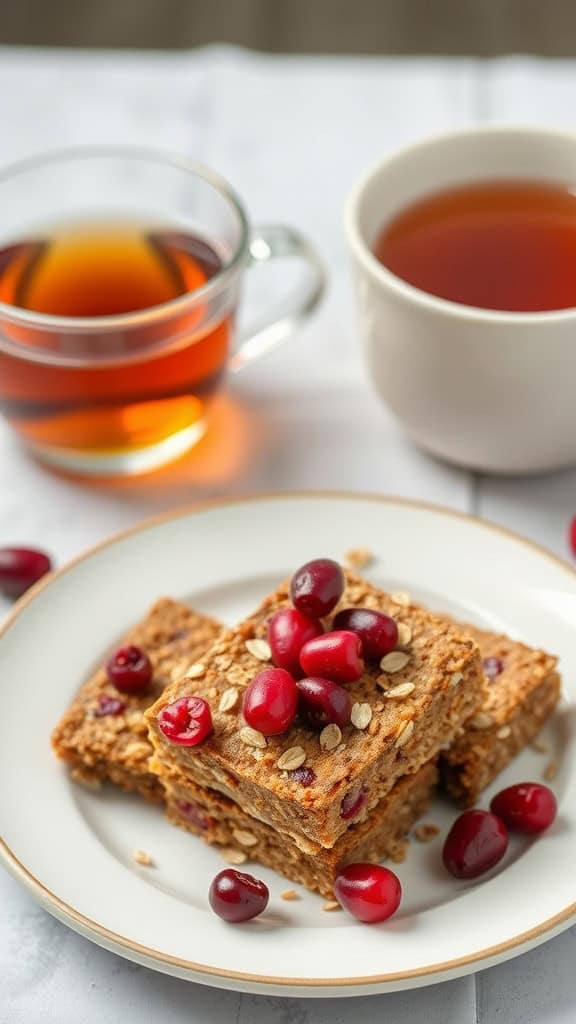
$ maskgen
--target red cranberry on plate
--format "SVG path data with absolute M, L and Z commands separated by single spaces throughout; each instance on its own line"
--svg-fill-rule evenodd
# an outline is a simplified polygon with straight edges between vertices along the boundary
M 335 896 L 341 906 L 363 923 L 378 923 L 386 920 L 396 912 L 401 902 L 402 891 L 399 879 L 393 872 L 384 866 L 368 863 L 358 863 L 345 866 L 337 876 L 334 887 Z
M 307 563 L 298 569 L 292 578 L 290 588 L 291 599 L 295 608 L 313 618 L 321 618 L 329 614 L 337 604 L 343 593 L 345 585 L 345 578 L 341 566 L 336 562 L 330 559 L 317 559 Z
M 277 735 L 285 731 L 294 721 L 297 709 L 298 693 L 295 681 L 287 671 L 281 668 L 267 668 L 258 673 L 246 689 L 243 700 L 243 714 L 248 725 L 267 736 Z
M 348 630 L 340 630 L 327 633 L 308 641 L 303 647 L 300 656 L 300 665 L 307 676 L 327 678 L 340 683 L 349 683 L 359 679 L 363 672 L 364 666 L 362 659 L 362 644 L 356 633 Z
M 294 608 L 283 608 L 274 614 L 268 622 L 268 640 L 272 654 L 272 659 L 275 665 L 286 670 L 295 676 L 300 674 L 299 654 L 304 644 L 309 640 L 322 634 L 324 629 L 318 620 L 313 619 Z
M 333 627 L 337 630 L 350 630 L 357 634 L 361 640 L 364 657 L 377 660 L 396 648 L 398 641 L 398 629 L 396 621 L 389 616 L 379 611 L 366 608 L 351 608 L 340 611 L 334 618 Z
M 323 729 L 328 724 L 334 723 L 341 727 L 345 726 L 350 722 L 351 710 L 351 702 L 347 692 L 342 686 L 330 680 L 319 677 L 308 677 L 298 681 L 297 685 L 299 696 L 299 711 L 308 724 L 315 728 Z
M 211 884 L 209 892 L 209 900 L 212 910 L 220 917 L 226 921 L 236 923 L 250 920 L 262 913 L 266 907 L 269 899 L 269 891 L 265 883 L 248 874 L 231 868 L 223 870 L 216 875 Z
M 149 687 L 153 674 L 152 665 L 146 653 L 140 648 L 134 645 L 119 648 L 109 660 L 106 667 L 108 678 L 118 691 L 128 694 L 137 694 L 144 693 Z
M 10 598 L 18 598 L 30 587 L 52 569 L 50 558 L 44 552 L 34 549 L 14 547 L 0 548 L 0 593 Z
M 495 813 L 477 809 L 465 812 L 456 819 L 445 841 L 443 852 L 443 862 L 448 871 L 457 878 L 465 879 L 474 878 L 488 871 L 500 861 L 506 852 L 508 845 L 508 834 L 504 822 Z
M 538 833 L 548 828 L 555 819 L 557 811 L 557 803 L 554 794 L 547 786 L 537 783 L 530 782 L 513 785 L 499 792 L 492 800 L 490 805 L 491 811 L 503 820 L 505 824 L 510 830 L 525 833 Z
M 158 727 L 166 738 L 177 745 L 188 746 L 196 746 L 209 736 L 212 731 L 212 719 L 209 705 L 203 698 L 191 696 L 180 698 L 164 706 L 157 715 Z

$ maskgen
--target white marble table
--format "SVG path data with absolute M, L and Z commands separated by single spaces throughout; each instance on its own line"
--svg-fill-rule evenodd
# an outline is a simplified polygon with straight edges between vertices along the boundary
M 135 141 L 171 148 L 211 163 L 237 186 L 256 220 L 286 219 L 307 231 L 322 249 L 331 272 L 332 290 L 319 316 L 294 342 L 235 380 L 215 411 L 213 428 L 190 461 L 164 473 L 161 480 L 96 488 L 55 478 L 25 458 L 5 428 L 0 425 L 0 543 L 42 543 L 62 562 L 95 541 L 150 514 L 199 498 L 261 489 L 348 488 L 418 497 L 474 512 L 525 533 L 564 556 L 566 521 L 576 510 L 576 470 L 525 480 L 490 479 L 448 468 L 415 451 L 370 392 L 363 375 L 353 312 L 341 225 L 342 204 L 350 184 L 368 162 L 386 150 L 424 134 L 483 120 L 533 121 L 573 126 L 576 65 L 570 62 L 509 61 L 268 58 L 220 47 L 179 55 L 85 54 L 0 49 L 0 162 L 59 144 L 95 141 Z M 517 960 L 472 977 L 410 993 L 356 1000 L 283 1000 L 219 992 L 146 971 L 97 948 L 48 917 L 0 868 L 0 1024 L 205 1024 L 347 1024 L 360 1018 L 406 1024 L 572 1024 L 576 1017 L 576 928 Z

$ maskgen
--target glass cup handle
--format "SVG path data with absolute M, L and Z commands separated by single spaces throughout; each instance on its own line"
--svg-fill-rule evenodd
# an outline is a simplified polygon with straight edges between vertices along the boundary
M 290 311 L 259 326 L 246 329 L 241 335 L 239 349 L 231 356 L 228 366 L 232 372 L 239 372 L 276 347 L 305 322 L 317 306 L 326 288 L 326 273 L 314 249 L 307 239 L 295 229 L 281 225 L 267 225 L 254 228 L 250 241 L 248 270 L 278 260 L 299 260 L 308 267 L 307 279 L 296 295 Z

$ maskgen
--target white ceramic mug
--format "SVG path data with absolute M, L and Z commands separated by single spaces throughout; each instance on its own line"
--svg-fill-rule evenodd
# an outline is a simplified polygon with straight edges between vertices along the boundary
M 576 186 L 576 133 L 524 127 L 488 127 L 472 129 L 426 140 L 382 159 L 354 186 L 346 208 L 346 232 L 352 255 L 368 366 L 377 391 L 416 442 L 437 456 L 467 467 L 499 473 L 522 473 L 549 470 L 576 462 L 576 309 L 537 313 L 509 313 L 470 307 L 437 298 L 406 283 L 378 262 L 372 250 L 379 231 L 402 207 L 434 190 L 461 183 L 489 178 L 542 179 Z

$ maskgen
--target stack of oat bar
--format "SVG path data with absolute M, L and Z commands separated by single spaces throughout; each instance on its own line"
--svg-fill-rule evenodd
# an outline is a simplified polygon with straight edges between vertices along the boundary
M 94 788 L 107 780 L 156 801 L 166 800 L 169 820 L 220 846 L 231 864 L 255 859 L 329 898 L 338 868 L 352 861 L 402 860 L 406 834 L 428 805 L 440 775 L 443 786 L 462 806 L 473 806 L 484 789 L 541 728 L 559 700 L 560 682 L 554 657 L 500 635 L 431 615 L 402 594 L 387 594 L 349 572 L 340 603 L 322 625 L 329 631 L 339 608 L 376 609 L 393 618 L 398 626 L 398 644 L 381 660 L 367 660 L 362 677 L 346 686 L 352 706 L 350 724 L 312 729 L 299 717 L 282 735 L 266 736 L 247 725 L 242 713 L 243 695 L 256 674 L 271 663 L 266 629 L 271 616 L 290 605 L 289 584 L 283 585 L 233 630 L 175 600 L 161 599 L 123 641 L 137 646 L 149 657 L 153 676 L 143 692 L 119 693 L 103 666 L 84 684 L 52 735 L 56 753 L 71 765 L 73 778 Z M 211 709 L 213 733 L 198 746 L 183 746 L 168 739 L 159 727 L 159 714 L 176 700 L 193 695 L 206 699 Z
M 266 599 L 253 615 L 221 635 L 190 675 L 170 686 L 147 714 L 155 755 L 149 764 L 165 786 L 170 820 L 224 847 L 229 860 L 238 864 L 249 858 L 278 869 L 287 877 L 330 898 L 338 869 L 348 862 L 394 856 L 412 824 L 426 808 L 436 785 L 438 754 L 456 739 L 466 721 L 479 712 L 485 693 L 479 645 L 450 624 L 412 605 L 401 595 L 389 595 L 349 572 L 339 608 L 371 608 L 396 618 L 401 647 L 374 664 L 367 660 L 363 676 L 346 687 L 352 703 L 352 721 L 341 728 L 333 723 L 318 732 L 297 720 L 281 735 L 265 736 L 247 725 L 242 714 L 243 692 L 271 657 L 266 637 L 269 617 L 291 602 L 287 583 Z M 190 747 L 166 737 L 159 724 L 164 708 L 188 696 L 202 697 L 210 706 L 214 730 L 200 745 Z M 331 618 L 323 626 L 330 631 Z

